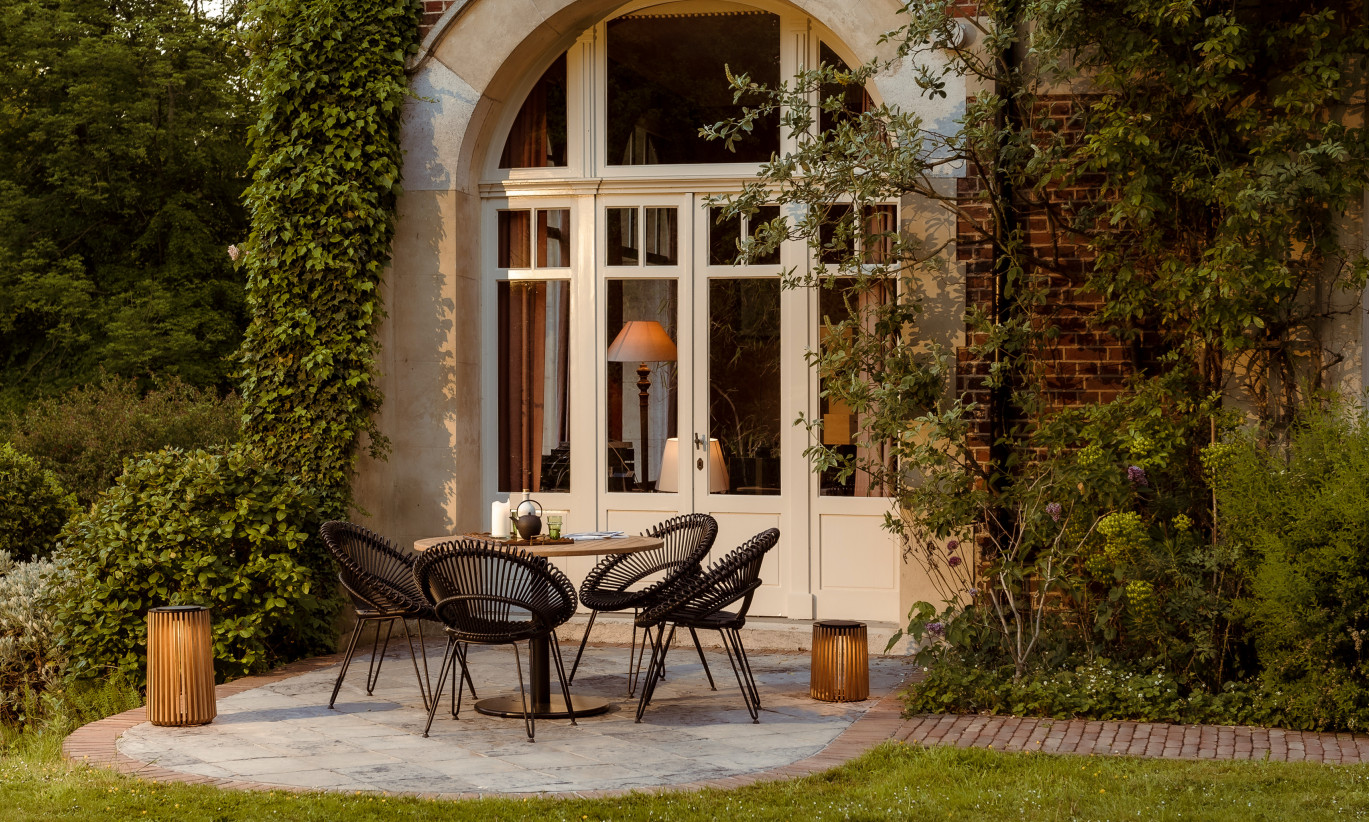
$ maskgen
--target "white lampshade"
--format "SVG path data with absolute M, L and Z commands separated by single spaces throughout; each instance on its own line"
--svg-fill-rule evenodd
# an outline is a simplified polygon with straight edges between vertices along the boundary
M 657 490 L 663 492 L 678 492 L 679 438 L 668 438 L 665 442 L 660 476 L 656 485 Z M 709 454 L 710 471 L 709 482 L 709 493 L 720 493 L 728 490 L 730 480 L 723 457 L 721 446 L 718 440 L 710 439 Z
M 627 321 L 608 349 L 606 359 L 611 362 L 647 362 L 674 361 L 678 358 L 676 346 L 659 322 L 655 321 Z

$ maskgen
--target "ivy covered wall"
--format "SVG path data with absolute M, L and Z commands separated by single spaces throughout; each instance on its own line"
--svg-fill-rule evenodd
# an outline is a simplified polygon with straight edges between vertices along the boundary
M 245 439 L 273 460 L 324 492 L 331 515 L 345 516 L 358 444 L 368 434 L 373 448 L 384 447 L 372 420 L 383 399 L 375 386 L 376 327 L 384 312 L 377 290 L 389 259 L 399 181 L 401 108 L 406 95 L 405 59 L 415 48 L 421 4 L 412 0 L 255 0 L 250 10 L 250 81 L 261 95 L 253 135 L 252 182 L 245 195 L 253 226 L 245 252 L 251 320 L 240 355 Z

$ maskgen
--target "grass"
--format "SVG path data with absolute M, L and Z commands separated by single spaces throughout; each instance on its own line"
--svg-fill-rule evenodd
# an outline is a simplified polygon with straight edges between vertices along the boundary
M 1253 762 L 1204 763 L 1003 753 L 887 743 L 842 767 L 796 781 L 757 785 L 742 789 L 593 800 L 501 799 L 447 802 L 388 796 L 225 791 L 201 786 L 163 785 L 62 761 L 51 738 L 13 746 L 0 759 L 0 803 L 6 822 L 65 820 L 242 820 L 287 819 L 291 822 L 344 819 L 354 822 L 465 820 L 682 820 L 705 819 L 935 820 L 1070 819 L 1219 820 L 1304 820 L 1369 818 L 1369 767 Z

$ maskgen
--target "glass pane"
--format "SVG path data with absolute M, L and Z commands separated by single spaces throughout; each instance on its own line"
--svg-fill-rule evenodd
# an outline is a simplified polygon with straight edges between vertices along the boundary
M 709 265 L 731 265 L 735 263 L 738 253 L 738 245 L 741 235 L 741 216 L 734 216 L 719 223 L 719 217 L 724 210 L 720 207 L 712 207 L 710 210 Z
M 873 101 L 864 87 L 857 85 L 844 85 L 836 83 L 823 84 L 820 94 L 823 101 L 834 98 L 840 101 L 840 110 L 831 111 L 821 110 L 819 114 L 819 128 L 825 132 L 835 129 L 840 123 L 848 121 L 858 114 L 865 113 L 873 108 Z M 820 61 L 827 66 L 849 72 L 849 66 L 825 43 L 820 43 Z
M 606 338 L 609 342 L 607 370 L 607 393 L 608 491 L 677 490 L 679 449 L 677 438 L 666 454 L 668 441 L 676 437 L 678 418 L 678 376 L 674 346 L 678 330 L 677 284 L 674 280 L 656 279 L 648 280 L 608 280 Z M 642 365 L 647 366 L 645 396 L 640 385 Z M 663 464 L 668 474 L 661 476 Z
M 819 236 L 821 244 L 819 259 L 823 264 L 838 265 L 848 260 L 853 252 L 853 241 L 854 227 L 851 220 L 852 206 L 847 204 L 835 204 L 828 207 L 820 228 Z
M 645 237 L 646 265 L 675 265 L 677 261 L 677 209 L 672 208 L 646 208 Z
M 530 248 L 531 244 L 530 230 L 531 220 L 529 211 L 499 211 L 498 216 L 498 268 L 531 268 Z
M 709 285 L 709 422 L 711 436 L 720 441 L 729 484 L 726 489 L 711 488 L 712 493 L 749 494 L 778 494 L 780 490 L 780 296 L 781 290 L 779 278 L 749 279 L 711 279 Z
M 564 52 L 547 70 L 526 98 L 511 129 L 501 156 L 500 168 L 566 167 L 567 125 L 567 78 L 566 57 Z
M 499 350 L 499 491 L 569 491 L 568 349 L 569 343 L 570 287 L 567 281 L 505 281 L 498 284 Z
M 754 238 L 758 227 L 779 217 L 779 206 L 763 206 L 758 209 L 757 213 L 749 218 L 748 227 L 748 235 Z M 752 265 L 778 265 L 780 261 L 779 247 L 777 247 L 771 251 L 760 255 L 749 261 Z
M 537 240 L 538 258 L 537 266 L 543 268 L 554 267 L 568 267 L 570 263 L 570 209 L 538 210 L 538 236 Z
M 863 262 L 869 264 L 881 264 L 893 262 L 894 250 L 894 234 L 898 230 L 896 206 L 891 205 L 868 206 L 864 209 L 863 244 Z
M 860 416 L 840 400 L 823 396 L 820 400 L 823 444 L 847 459 L 854 459 L 858 465 L 887 465 L 888 449 L 886 444 L 864 445 L 860 443 Z M 825 349 L 830 338 L 828 326 L 851 319 L 854 310 L 867 325 L 872 325 L 878 305 L 888 299 L 890 288 L 882 283 L 861 289 L 849 283 L 835 287 L 819 289 L 819 339 Z M 820 493 L 825 496 L 851 496 L 876 497 L 885 495 L 884 486 L 873 481 L 868 471 L 859 471 L 839 482 L 837 469 L 822 472 L 820 479 Z M 825 375 L 820 381 L 820 388 L 825 392 L 827 381 Z
M 606 208 L 607 246 L 607 264 L 612 266 L 617 265 L 639 265 L 638 242 L 638 207 L 630 208 Z
M 610 165 L 764 162 L 780 149 L 778 113 L 757 121 L 753 134 L 728 151 L 721 140 L 707 141 L 699 135 L 699 128 L 741 114 L 725 75 L 728 67 L 735 74 L 748 73 L 753 81 L 774 87 L 780 83 L 780 17 L 733 2 L 711 2 L 709 11 L 701 11 L 694 4 L 681 2 L 661 4 L 608 21 L 607 159 Z

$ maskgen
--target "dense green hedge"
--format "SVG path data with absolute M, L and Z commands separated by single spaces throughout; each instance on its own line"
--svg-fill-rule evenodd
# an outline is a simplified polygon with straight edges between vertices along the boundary
M 251 322 L 242 349 L 245 439 L 325 492 L 338 514 L 348 500 L 356 451 L 363 434 L 380 443 L 372 418 L 382 401 L 373 380 L 376 345 L 374 330 L 383 313 L 377 289 L 389 259 L 401 158 L 399 132 L 402 104 L 406 95 L 405 58 L 416 46 L 420 5 L 412 0 L 263 0 L 253 6 L 249 81 L 261 94 L 257 122 L 253 130 L 253 181 L 246 194 L 253 229 L 245 250 Z
M 211 608 L 216 668 L 219 678 L 230 678 L 265 669 L 270 664 L 335 648 L 335 583 L 331 563 L 318 539 L 319 495 L 248 448 L 240 447 L 223 454 L 166 449 L 130 463 L 127 471 L 87 514 L 76 517 L 67 527 L 57 556 L 64 580 L 56 604 L 62 644 L 71 659 L 71 672 L 78 680 L 121 672 L 134 682 L 143 682 L 146 647 L 146 615 L 150 608 L 173 604 L 199 604 Z
M 8 443 L 0 442 L 0 550 L 21 561 L 50 555 L 56 537 L 76 508 L 75 501 L 52 472 L 43 468 L 34 458 L 20 452 Z
M 136 380 L 104 374 L 98 382 L 75 388 L 59 396 L 38 399 L 1 426 L 17 449 L 37 459 L 53 471 L 84 508 L 94 502 L 99 493 L 111 486 L 122 471 L 125 459 L 169 446 L 188 450 L 222 448 L 238 440 L 241 406 L 235 394 L 221 399 L 213 389 L 200 389 L 174 378 L 162 380 L 146 391 Z

